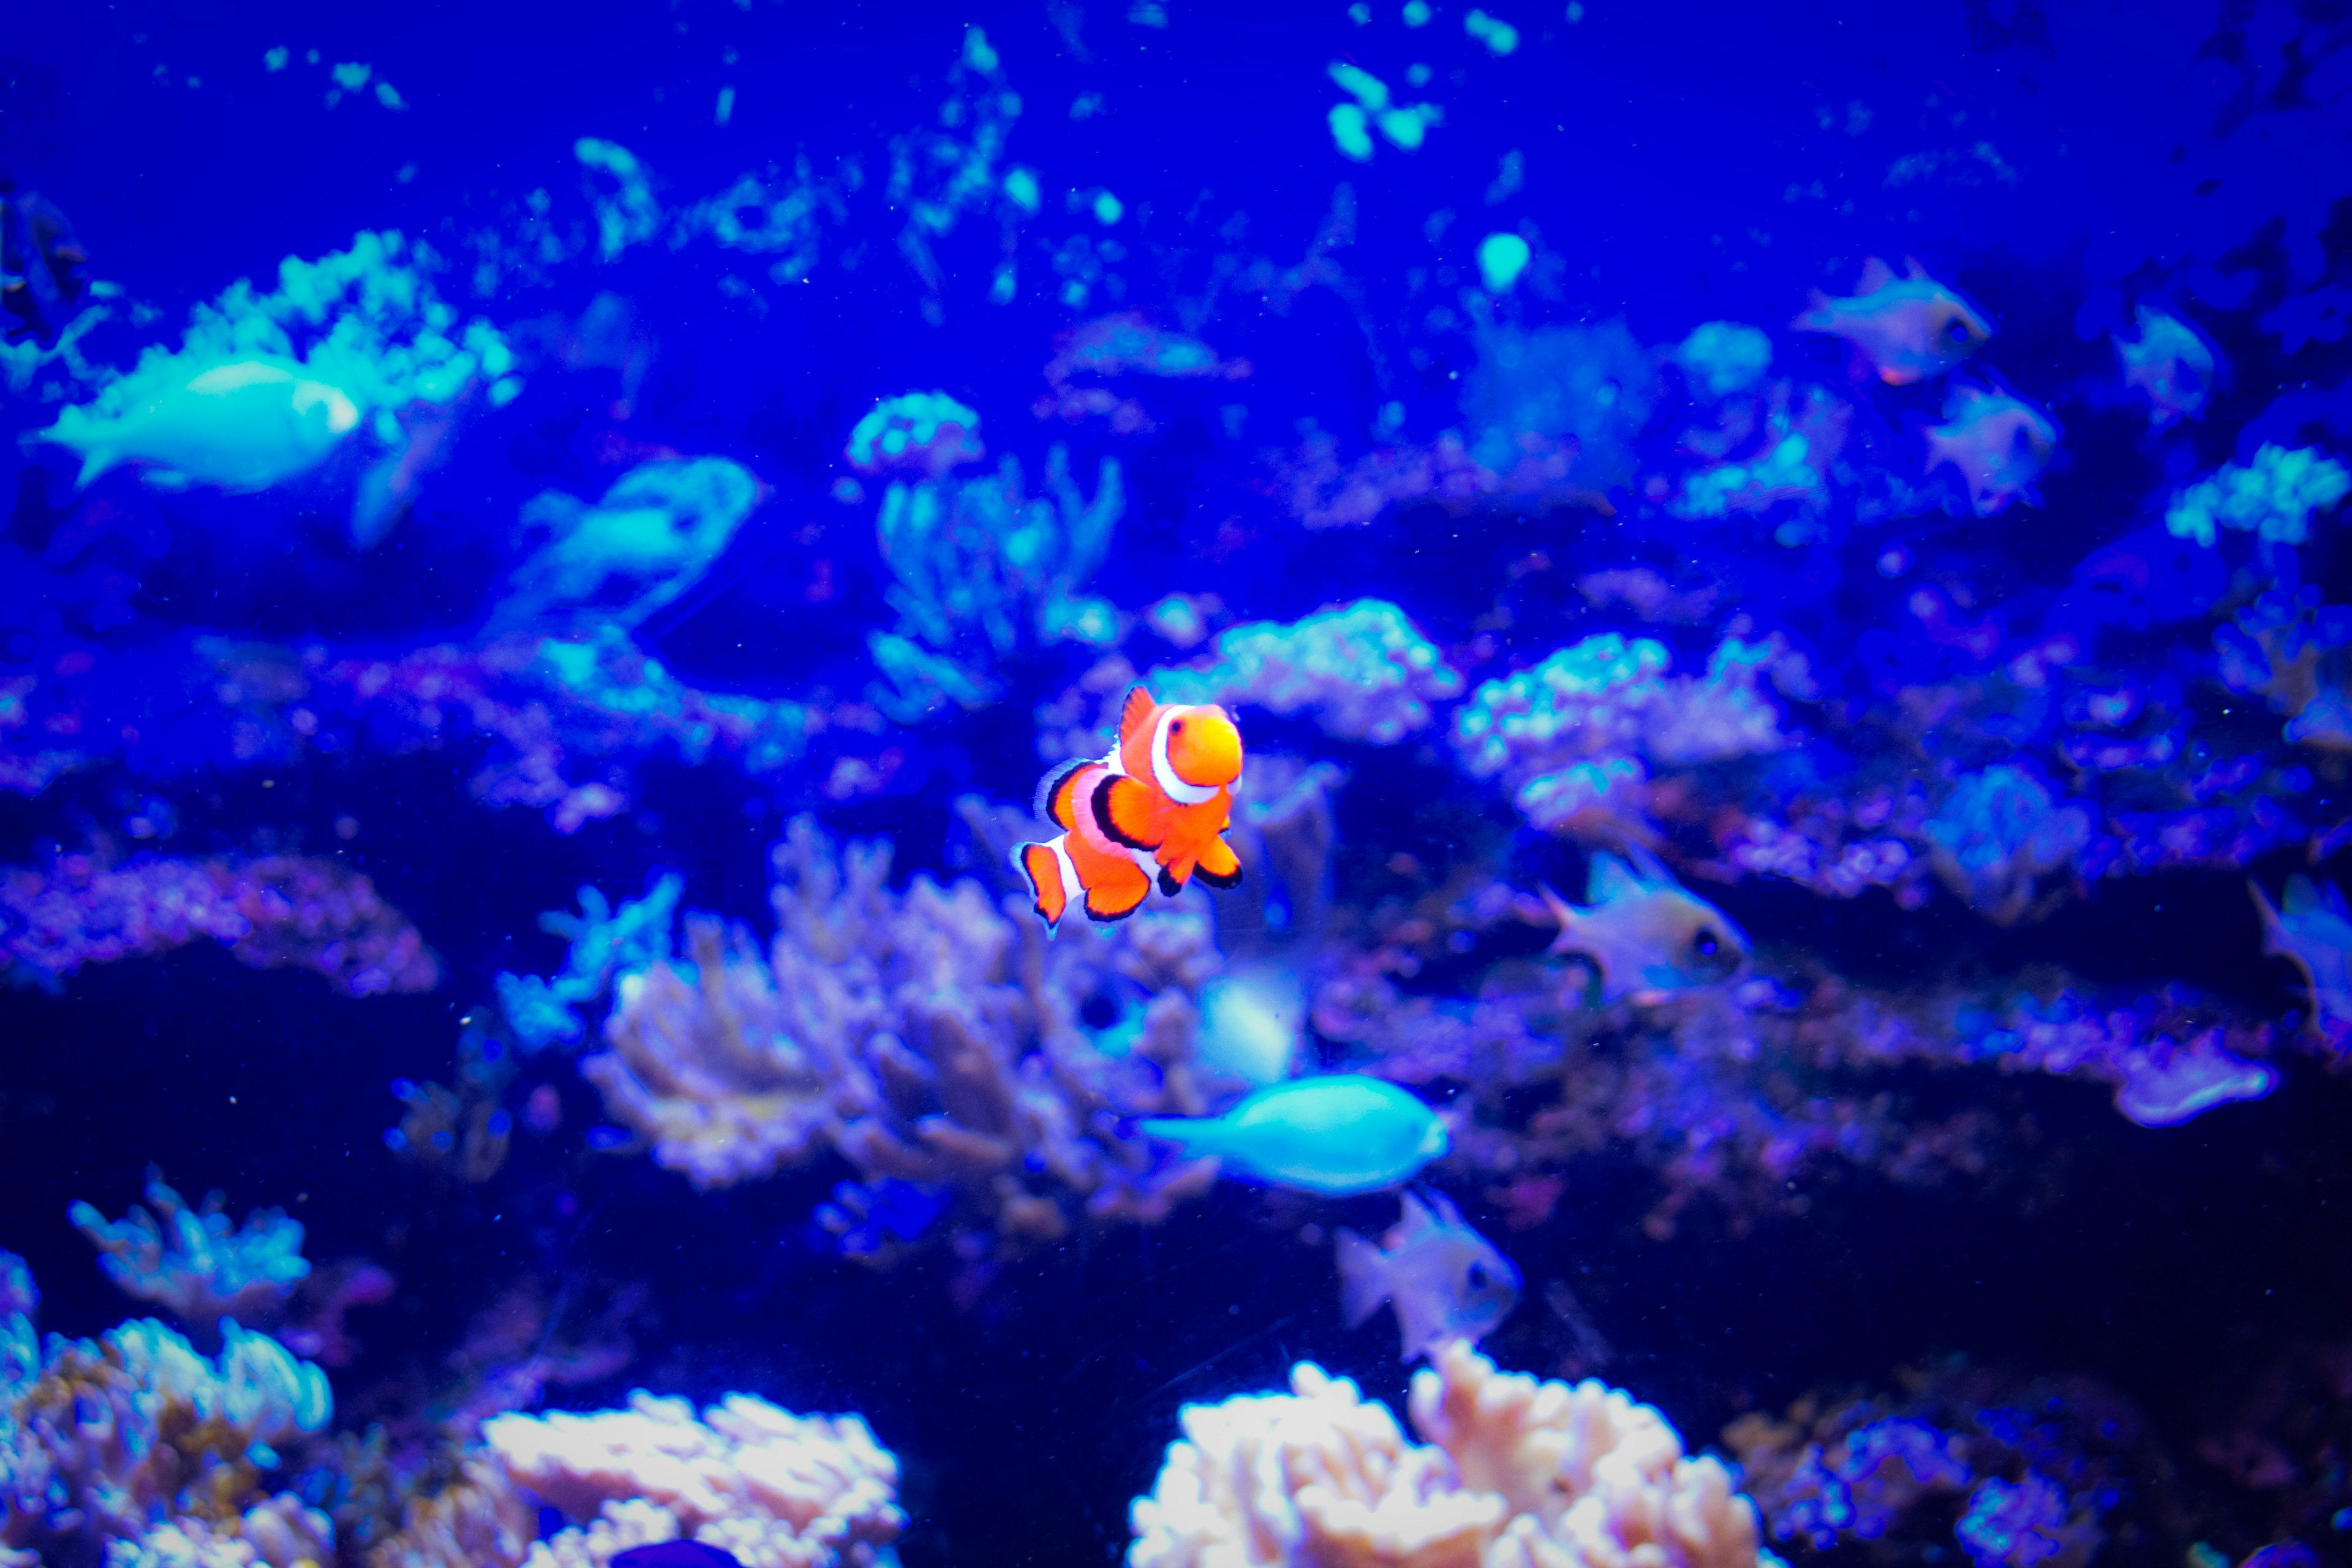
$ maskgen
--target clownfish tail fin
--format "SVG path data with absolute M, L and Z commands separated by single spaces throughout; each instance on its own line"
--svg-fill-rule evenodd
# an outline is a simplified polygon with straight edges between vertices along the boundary
M 1142 904 L 1151 889 L 1151 881 L 1139 870 L 1131 879 L 1122 878 L 1086 889 L 1084 906 L 1089 918 L 1097 922 L 1107 923 L 1125 919 Z
M 1013 861 L 1030 881 L 1035 911 L 1050 929 L 1056 929 L 1073 897 L 1083 889 L 1075 887 L 1077 879 L 1059 839 L 1045 843 L 1028 843 L 1018 846 L 1013 852 Z

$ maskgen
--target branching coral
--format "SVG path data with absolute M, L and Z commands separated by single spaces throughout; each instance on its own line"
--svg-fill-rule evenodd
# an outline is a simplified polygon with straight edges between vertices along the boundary
M 1133 1503 L 1130 1568 L 1371 1568 L 1377 1564 L 1416 1564 L 1427 1568 L 1753 1568 L 1759 1561 L 1756 1511 L 1716 1459 L 1685 1458 L 1679 1437 L 1658 1412 L 1594 1381 L 1573 1386 L 1505 1373 L 1458 1340 L 1438 1350 L 1434 1366 L 1415 1373 L 1410 1404 L 1412 1425 L 1426 1444 L 1411 1443 L 1385 1405 L 1364 1403 L 1355 1384 L 1306 1363 L 1293 1368 L 1290 1394 L 1245 1395 L 1181 1412 L 1184 1438 L 1171 1445 L 1152 1494 Z
M 975 881 L 943 888 L 919 876 L 903 895 L 887 889 L 888 847 L 854 845 L 841 854 L 804 818 L 775 852 L 777 933 L 762 958 L 748 932 L 689 916 L 690 970 L 670 962 L 621 976 L 603 1051 L 582 1064 L 613 1115 L 650 1141 L 656 1159 L 702 1186 L 725 1185 L 802 1162 L 829 1145 L 875 1184 L 896 1182 L 962 1196 L 966 1220 L 985 1220 L 1008 1249 L 1066 1235 L 1076 1215 L 1152 1222 L 1213 1179 L 1213 1165 L 1171 1161 L 1121 1129 L 1123 1117 L 1197 1113 L 1206 1102 L 1191 1064 L 1195 990 L 1214 961 L 1202 919 L 1139 921 L 1115 943 L 1059 943 L 1049 956 L 1037 927 L 1006 919 Z M 1143 1026 L 1115 1053 L 1097 1047 L 1078 1026 L 1080 1005 L 1099 993 L 1116 1013 L 1130 993 Z
M 164 1306 L 184 1321 L 208 1334 L 223 1316 L 247 1320 L 275 1311 L 310 1270 L 301 1253 L 304 1227 L 279 1209 L 256 1210 L 240 1229 L 226 1215 L 224 1194 L 212 1192 L 199 1208 L 190 1209 L 155 1170 L 150 1170 L 144 1194 L 153 1211 L 134 1205 L 122 1220 L 109 1222 L 92 1205 L 77 1201 L 68 1211 L 72 1222 L 101 1252 L 100 1268 L 118 1287 L 135 1298 Z
M 1231 707 L 1255 706 L 1284 715 L 1306 713 L 1333 738 L 1390 745 L 1428 725 L 1433 703 L 1447 701 L 1462 691 L 1462 679 L 1398 606 L 1383 600 L 1363 599 L 1315 613 L 1293 624 L 1257 622 L 1229 627 L 1214 638 L 1215 662 L 1150 672 L 1143 682 L 1162 703 L 1217 702 Z
M 506 1415 L 485 1425 L 483 1445 L 511 1487 L 562 1513 L 566 1526 L 531 1547 L 525 1562 L 534 1568 L 601 1568 L 614 1553 L 631 1546 L 673 1540 L 696 1540 L 730 1552 L 747 1568 L 861 1568 L 881 1561 L 906 1521 L 895 1500 L 898 1465 L 859 1416 L 797 1416 L 750 1394 L 730 1394 L 698 1415 L 687 1401 L 638 1392 L 625 1410 L 537 1417 Z
M 159 953 L 205 936 L 226 944 L 240 961 L 258 968 L 296 964 L 313 970 L 346 996 L 429 990 L 439 982 L 438 963 L 412 924 L 377 895 L 370 879 L 329 861 L 291 855 L 238 860 L 143 858 L 115 867 L 91 855 L 59 856 L 47 870 L 9 869 L 0 877 L 0 976 L 51 985 L 84 964 Z
M 71 1561 L 101 1550 L 133 1552 L 129 1561 L 289 1567 L 331 1554 L 331 1526 L 289 1496 L 271 1497 L 265 1483 L 282 1465 L 279 1447 L 322 1430 L 332 1411 L 324 1374 L 268 1338 L 224 1321 L 222 1352 L 209 1360 L 157 1321 L 128 1321 L 94 1341 L 51 1337 L 37 1374 L 16 1394 L 0 1418 L 0 1553 L 39 1552 L 41 1561 Z M 220 1538 L 244 1542 L 242 1556 Z
M 578 1008 L 608 994 L 618 973 L 646 971 L 670 957 L 672 933 L 685 885 L 683 878 L 673 873 L 655 878 L 646 896 L 614 908 L 600 889 L 584 884 L 578 891 L 581 914 L 549 911 L 539 918 L 541 931 L 567 939 L 565 966 L 552 978 L 501 973 L 494 982 L 501 1012 L 525 1048 L 535 1050 L 581 1038 L 583 1026 Z
M 2263 541 L 2298 544 L 2307 540 L 2312 516 L 2335 505 L 2352 490 L 2352 469 L 2310 447 L 2289 448 L 2265 443 L 2248 465 L 2229 465 L 2179 492 L 2166 511 L 2165 521 L 2168 532 L 2211 548 L 2221 527 L 2254 533 Z
M 894 688 L 876 687 L 876 704 L 904 722 L 915 721 L 950 700 L 977 707 L 994 693 L 987 670 L 996 658 L 1061 640 L 1104 646 L 1118 637 L 1118 617 L 1108 603 L 1076 592 L 1104 560 L 1125 502 L 1118 463 L 1104 458 L 1093 499 L 1084 498 L 1070 474 L 1066 449 L 1056 445 L 1048 453 L 1045 480 L 1052 500 L 1026 496 L 1020 464 L 1007 457 L 995 474 L 963 481 L 893 482 L 885 493 L 877 519 L 877 544 L 897 582 L 886 595 L 899 616 L 899 633 L 876 633 L 871 640 L 877 662 L 898 677 Z

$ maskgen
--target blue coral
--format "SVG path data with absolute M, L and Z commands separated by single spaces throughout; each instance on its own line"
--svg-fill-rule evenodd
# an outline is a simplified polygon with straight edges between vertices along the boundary
M 2080 805 L 2060 805 L 2036 773 L 2021 764 L 2001 763 L 1960 777 L 1926 826 L 1938 870 L 1956 892 L 1998 924 L 2013 921 L 2028 911 L 2042 880 L 2070 867 L 2090 839 L 2094 821 Z
M 685 885 L 683 876 L 672 873 L 656 876 L 644 897 L 625 901 L 616 910 L 601 889 L 584 884 L 577 892 L 582 912 L 548 911 L 540 917 L 541 930 L 566 940 L 568 947 L 563 968 L 551 977 L 500 972 L 494 980 L 499 1008 L 512 1032 L 527 1051 L 579 1042 L 584 1027 L 579 1008 L 605 995 L 618 974 L 640 972 L 670 960 L 673 930 Z
M 2165 526 L 2173 534 L 2211 548 L 2219 527 L 2254 533 L 2265 542 L 2301 544 L 2306 541 L 2312 518 L 2352 493 L 2352 469 L 2310 447 L 2289 448 L 2265 442 L 2250 464 L 2227 466 L 2180 492 L 2166 510 Z
M 119 1288 L 135 1298 L 164 1306 L 184 1321 L 206 1331 L 222 1318 L 273 1310 L 310 1271 L 301 1253 L 305 1227 L 278 1209 L 257 1210 L 239 1227 L 225 1214 L 223 1194 L 210 1194 L 202 1206 L 191 1209 L 157 1173 L 150 1171 L 144 1194 L 153 1212 L 135 1205 L 121 1220 L 109 1221 L 92 1205 L 78 1201 L 68 1209 L 71 1221 L 101 1252 L 100 1268 Z

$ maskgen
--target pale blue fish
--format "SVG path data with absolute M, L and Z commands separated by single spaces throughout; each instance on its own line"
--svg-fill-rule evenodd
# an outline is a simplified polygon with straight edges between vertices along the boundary
M 2126 339 L 2120 331 L 2114 336 L 2124 384 L 2140 391 L 2149 400 L 2151 427 L 2161 430 L 2183 418 L 2200 415 L 2216 380 L 2217 357 L 2210 342 L 2196 329 L 2158 307 L 2142 303 L 2136 309 L 2137 339 Z
M 1749 950 L 1748 939 L 1720 910 L 1680 886 L 1654 858 L 1637 852 L 1634 865 L 1604 852 L 1593 856 L 1588 888 L 1589 908 L 1570 906 L 1548 887 L 1542 896 L 1561 930 L 1549 949 L 1556 954 L 1581 954 L 1598 966 L 1601 999 L 1645 1001 L 1718 984 L 1743 967 Z
M 1927 472 L 1949 465 L 1962 477 L 1975 515 L 1990 517 L 2017 500 L 2041 504 L 2032 482 L 2045 469 L 2059 440 L 2059 428 L 2046 413 L 2005 390 L 1962 384 L 1954 388 L 1946 404 L 1946 422 L 1925 432 L 1928 454 Z
M 1432 1194 L 1426 1205 L 1409 1192 L 1401 1194 L 1402 1217 L 1377 1246 L 1347 1229 L 1337 1232 L 1335 1257 L 1340 1277 L 1343 1313 L 1351 1329 L 1368 1320 L 1384 1301 L 1394 1305 L 1405 1361 L 1428 1353 L 1444 1342 L 1457 1339 L 1475 1341 L 1498 1326 L 1517 1305 L 1520 1279 L 1517 1269 L 1490 1241 L 1463 1221 L 1454 1206 L 1443 1194 Z
M 2288 878 L 2282 907 L 2273 905 L 2258 885 L 2249 884 L 2263 923 L 2266 952 L 2288 958 L 2303 972 L 2309 988 L 2315 1026 L 2329 1034 L 2352 1026 L 2352 912 L 2342 892 L 2331 884 L 2316 884 L 2300 874 Z
M 1884 383 L 1906 385 L 1945 373 L 1959 363 L 1989 339 L 1993 329 L 1969 302 L 1927 275 L 1916 259 L 1907 260 L 1907 277 L 1898 278 L 1884 260 L 1874 257 L 1864 263 L 1856 296 L 1832 299 L 1814 289 L 1809 309 L 1791 323 L 1796 330 L 1842 336 L 1864 356 Z
M 654 459 L 622 475 L 593 507 L 562 492 L 547 491 L 524 503 L 520 529 L 541 542 L 516 569 L 488 625 L 495 634 L 536 625 L 586 605 L 599 620 L 633 626 L 700 581 L 766 493 L 755 475 L 731 459 L 704 457 Z
M 1405 1183 L 1450 1147 L 1446 1125 L 1425 1103 L 1393 1084 L 1361 1075 L 1335 1074 L 1293 1079 L 1255 1091 L 1219 1118 L 1149 1118 L 1139 1124 L 1143 1133 L 1181 1145 L 1190 1157 L 1216 1157 L 1234 1175 L 1335 1197 L 1374 1191 Z
M 82 487 L 123 463 L 143 466 L 149 484 L 164 489 L 207 484 L 233 492 L 260 491 L 310 471 L 326 460 L 360 423 L 361 411 L 349 395 L 292 364 L 250 358 L 213 365 L 146 402 L 111 418 L 68 407 L 40 437 L 78 452 L 84 461 L 76 484 Z

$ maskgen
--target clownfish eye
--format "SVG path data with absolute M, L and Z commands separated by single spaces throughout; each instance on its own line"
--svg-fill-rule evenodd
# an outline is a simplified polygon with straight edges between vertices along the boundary
M 1702 931 L 1694 940 L 1694 949 L 1699 956 L 1712 958 L 1720 951 L 1720 944 L 1714 932 Z
M 1969 328 L 1965 321 L 1955 317 L 1947 325 L 1945 331 L 1947 338 L 1955 344 L 1964 343 L 1968 342 L 1970 335 Z
M 1473 1262 L 1469 1267 L 1467 1273 L 1467 1281 L 1471 1289 L 1484 1290 L 1491 1282 L 1491 1277 L 1483 1263 Z
M 1180 718 L 1172 721 L 1169 727 L 1171 735 L 1181 732 L 1185 725 L 1185 721 Z

